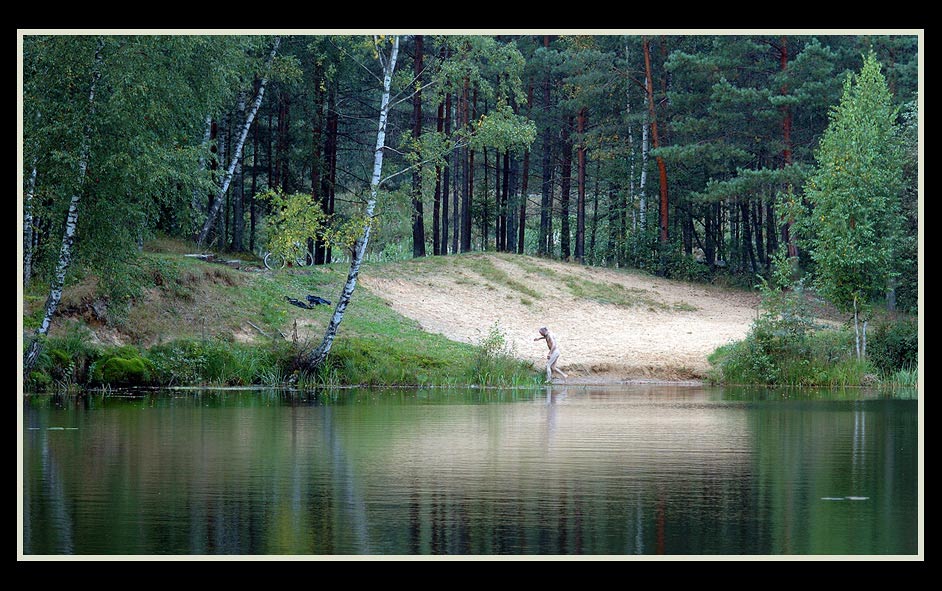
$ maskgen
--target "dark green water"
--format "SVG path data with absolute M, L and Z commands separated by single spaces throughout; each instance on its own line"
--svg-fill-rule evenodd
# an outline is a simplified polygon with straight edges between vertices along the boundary
M 696 387 L 637 386 L 605 389 L 559 388 L 531 391 L 344 391 L 321 396 L 252 391 L 171 392 L 138 397 L 28 398 L 23 406 L 23 550 L 25 554 L 754 554 L 917 554 L 917 401 L 858 392 L 785 395 L 778 391 L 708 389 Z

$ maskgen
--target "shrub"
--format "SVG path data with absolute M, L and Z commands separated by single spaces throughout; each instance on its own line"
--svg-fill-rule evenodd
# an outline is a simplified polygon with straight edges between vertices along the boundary
M 712 274 L 708 265 L 697 261 L 693 257 L 685 255 L 682 251 L 672 249 L 665 257 L 664 263 L 666 276 L 672 279 L 691 282 L 708 282 Z
M 293 361 L 295 352 L 291 343 L 273 343 L 269 346 L 239 344 L 217 339 L 208 341 L 190 340 L 178 340 L 152 347 L 146 355 L 153 365 L 156 379 L 160 384 L 199 384 L 242 385 L 272 382 L 274 376 L 284 376 Z
M 902 370 L 908 370 L 916 368 L 918 361 L 918 323 L 913 320 L 904 320 L 899 322 L 879 324 L 868 341 L 868 357 L 875 367 L 885 374 L 892 374 Z
M 146 385 L 152 383 L 155 373 L 153 364 L 148 359 L 137 356 L 126 358 L 115 356 L 95 364 L 92 374 L 92 381 L 97 383 L 124 386 L 131 386 Z
M 472 383 L 483 385 L 492 385 L 509 381 L 513 383 L 535 379 L 528 366 L 515 358 L 515 349 L 507 340 L 498 323 L 494 322 L 487 335 L 477 344 L 477 348 L 468 371 L 467 379 Z

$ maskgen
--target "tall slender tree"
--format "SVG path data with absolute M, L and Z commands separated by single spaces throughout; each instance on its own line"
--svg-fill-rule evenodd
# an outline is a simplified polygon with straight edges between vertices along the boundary
M 413 256 L 417 258 L 426 256 L 425 239 L 425 229 L 422 194 L 422 187 L 421 164 L 414 166 L 412 177 L 412 204 L 413 208 L 412 219 Z M 422 35 L 414 35 L 414 73 L 416 89 L 413 96 L 413 126 L 412 133 L 413 141 L 418 145 L 422 132 L 423 119 L 422 114 L 422 85 L 424 40 Z
M 361 265 L 366 253 L 374 221 L 373 219 L 382 177 L 383 155 L 385 148 L 385 139 L 390 107 L 390 90 L 399 50 L 399 36 L 392 36 L 390 54 L 386 57 L 380 41 L 374 38 L 377 48 L 377 55 L 383 70 L 383 88 L 380 106 L 378 126 L 372 173 L 370 183 L 370 194 L 365 206 L 362 234 L 358 238 L 353 246 L 350 269 L 336 306 L 326 329 L 322 342 L 305 360 L 305 365 L 311 369 L 315 369 L 323 363 L 330 351 L 346 309 L 354 293 Z
M 105 43 L 103 37 L 98 37 L 92 64 L 87 107 L 78 155 L 77 177 L 75 183 L 75 188 L 70 199 L 56 270 L 45 305 L 43 319 L 24 357 L 24 374 L 28 375 L 39 355 L 42 345 L 42 337 L 48 334 L 51 322 L 61 300 L 66 274 L 72 261 L 74 243 L 78 224 L 79 206 L 85 187 L 90 155 L 90 148 L 95 125 L 96 91 L 101 74 L 103 52 Z
M 266 75 L 261 80 L 258 91 L 248 112 L 239 134 L 229 166 L 222 179 L 217 197 L 196 240 L 197 244 L 203 244 L 214 225 L 219 211 L 223 203 L 225 194 L 229 187 L 237 164 L 240 160 L 243 146 L 252 122 L 264 97 L 268 76 Z M 267 70 L 271 65 L 280 44 L 280 37 L 275 37 L 272 49 L 267 61 Z

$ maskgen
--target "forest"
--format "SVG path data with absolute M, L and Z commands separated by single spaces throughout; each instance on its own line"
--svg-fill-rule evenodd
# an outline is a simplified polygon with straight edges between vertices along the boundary
M 777 256 L 816 280 L 819 291 L 850 314 L 874 305 L 914 313 L 918 303 L 918 195 L 917 36 L 906 35 L 414 35 L 399 36 L 205 35 L 26 35 L 22 37 L 22 253 L 24 286 L 49 287 L 44 316 L 35 334 L 46 335 L 62 290 L 72 277 L 95 273 L 110 316 L 120 317 L 140 294 L 141 249 L 154 236 L 193 241 L 193 248 L 259 258 L 269 251 L 306 251 L 314 264 L 438 257 L 478 251 L 526 254 L 598 267 L 639 269 L 661 277 L 750 288 L 775 277 Z M 823 142 L 844 98 L 866 84 L 886 91 L 855 121 L 886 120 L 865 147 L 855 135 Z M 826 166 L 858 167 L 856 175 L 882 191 L 856 210 L 828 202 L 829 197 L 858 190 L 829 184 Z M 868 229 L 859 252 L 821 254 L 848 226 Z M 869 273 L 838 268 L 850 256 Z M 847 158 L 828 166 L 828 153 Z M 386 138 L 377 145 L 377 119 Z

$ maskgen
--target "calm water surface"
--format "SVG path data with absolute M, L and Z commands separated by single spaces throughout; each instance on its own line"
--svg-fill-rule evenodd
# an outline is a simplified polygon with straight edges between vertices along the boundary
M 302 395 L 265 391 L 166 392 L 137 397 L 28 398 L 24 403 L 23 536 L 25 554 L 917 554 L 917 401 L 858 392 L 784 394 L 780 391 L 651 386 L 613 388 L 556 387 L 531 391 L 358 390 Z

